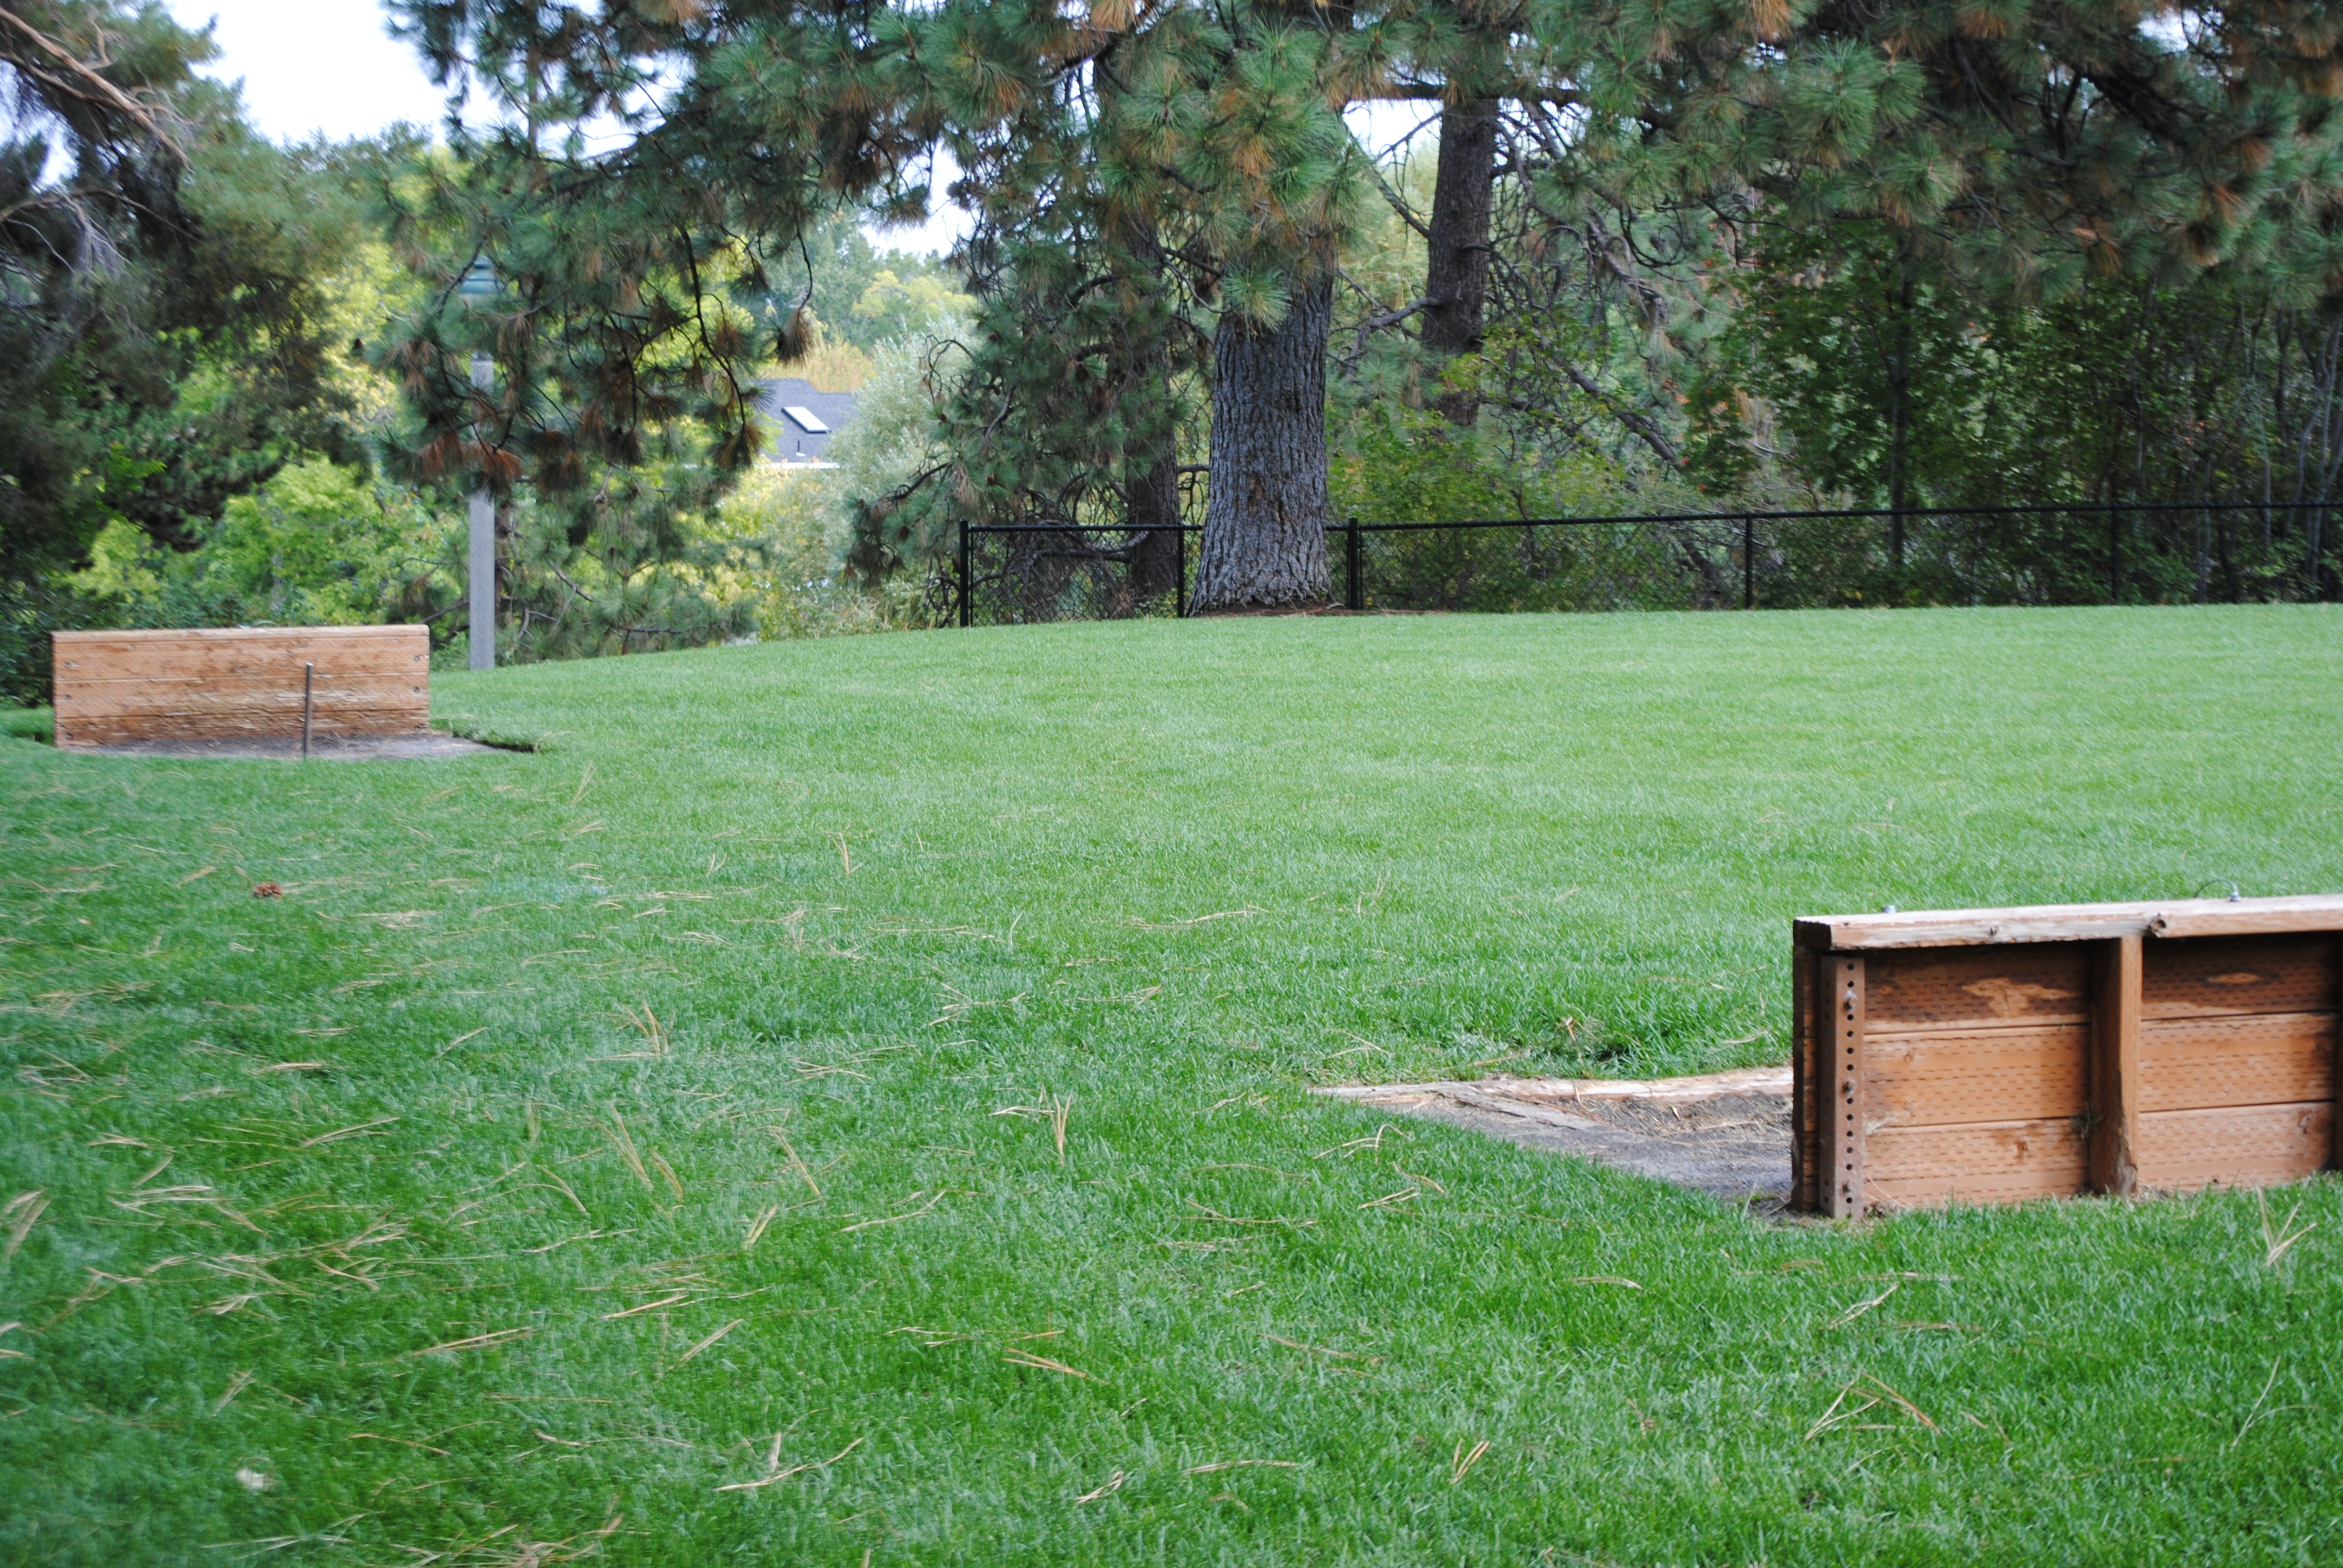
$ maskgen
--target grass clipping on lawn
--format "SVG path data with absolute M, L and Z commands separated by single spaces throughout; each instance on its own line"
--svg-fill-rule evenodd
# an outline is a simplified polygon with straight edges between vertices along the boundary
M 1483 1076 L 1636 1078 L 1765 1065 L 1785 1054 L 1792 913 L 2177 895 L 2221 875 L 2265 894 L 2342 889 L 2343 642 L 2314 608 L 1225 621 L 939 633 L 439 675 L 443 702 L 488 734 L 562 737 L 558 749 L 360 768 L 78 756 L 0 745 L 0 1558 L 74 1564 L 224 1561 L 1034 1563 L 2293 1562 L 2338 1557 L 2338 1184 L 2139 1206 L 2094 1201 L 1777 1231 L 1695 1194 L 1311 1096 L 1313 1086 Z

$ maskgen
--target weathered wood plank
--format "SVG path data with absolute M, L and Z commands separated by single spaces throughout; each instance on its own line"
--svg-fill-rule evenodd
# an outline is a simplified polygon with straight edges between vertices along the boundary
M 2127 934 L 2188 937 L 2283 931 L 2343 930 L 2343 894 L 2237 900 L 2179 900 L 2148 903 L 2111 903 L 1798 918 L 1794 923 L 1794 939 L 1801 947 L 1827 951 L 1872 951 L 1896 949 L 2104 940 Z
M 2147 1112 L 2142 1114 L 2137 1145 L 2140 1184 L 2164 1191 L 2186 1191 L 2211 1184 L 2261 1186 L 2300 1180 L 2327 1167 L 2333 1144 L 2334 1102 L 2324 1101 L 2297 1104 Z
M 2080 1114 L 2086 1104 L 2088 1030 L 2078 1024 L 1921 1036 L 1883 1037 L 1875 1030 L 1866 1035 L 1863 1054 L 1866 1135 L 1875 1136 L 1885 1129 L 2071 1117 Z
M 2137 1141 L 2144 1092 L 2142 1002 L 2144 938 L 2127 934 L 2097 945 L 2093 993 L 2087 1183 L 2094 1191 L 2128 1196 L 2137 1187 Z
M 2150 1020 L 2186 1017 L 2333 1010 L 2338 1004 L 2335 940 L 2323 935 L 2266 936 L 2154 942 L 2146 954 L 2142 1000 L 2143 1016 Z
M 62 749 L 144 740 L 290 738 L 299 735 L 304 708 L 305 666 L 315 666 L 313 733 L 327 738 L 419 732 L 428 727 L 428 633 L 422 626 L 181 630 L 55 634 L 56 739 Z
M 2082 1191 L 2087 1165 L 2084 1141 L 2072 1117 L 1936 1127 L 1881 1130 L 1866 1144 L 1866 1189 L 1871 1203 L 1915 1206 L 1956 1201 L 1996 1202 L 2074 1195 Z
M 2151 1111 L 2293 1103 L 2334 1099 L 2333 1068 L 2337 1029 L 2336 1014 L 2329 1012 L 2148 1021 L 2142 1029 L 2139 1108 Z
M 2088 950 L 2071 945 L 2051 945 L 2034 949 L 1888 952 L 1873 957 L 1866 968 L 1865 994 L 1867 1027 L 1871 1035 L 1949 1030 L 1967 1032 L 1979 1027 L 2080 1024 L 2088 1018 Z
M 1815 1005 L 1816 958 L 1794 947 L 1792 956 L 1793 987 L 1792 1111 L 1792 1181 L 1788 1202 L 1793 1211 L 1811 1211 L 1816 1204 L 1816 1181 L 1820 1161 L 1816 1120 L 1817 1028 Z
M 1819 967 L 1818 1012 L 1826 1024 L 1822 1121 L 1826 1158 L 1823 1191 L 1825 1211 L 1836 1217 L 1859 1218 L 1865 1207 L 1865 1151 L 1862 1060 L 1865 1029 L 1865 959 L 1835 955 Z

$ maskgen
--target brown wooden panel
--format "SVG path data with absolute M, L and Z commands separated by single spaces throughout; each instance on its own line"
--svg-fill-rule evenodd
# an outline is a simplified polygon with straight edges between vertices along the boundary
M 2142 991 L 2144 967 L 2144 938 L 2127 934 L 2094 944 L 2091 1056 L 2087 1082 L 2088 1123 L 2087 1185 L 2095 1191 L 2129 1195 L 2137 1186 L 2135 1142 L 2141 1106 Z
M 1866 1131 L 1875 1134 L 1884 1129 L 2073 1117 L 2086 1106 L 2088 1032 L 2082 1023 L 2055 1026 L 1866 1039 L 1864 1055 Z
M 1788 1205 L 1795 1211 L 1811 1211 L 1817 1207 L 1816 1181 L 1820 1161 L 1816 1110 L 1816 1022 L 1815 1009 L 1816 960 L 1805 950 L 1792 949 L 1793 1000 L 1792 1181 Z
M 1923 1205 L 1955 1201 L 2010 1201 L 2080 1193 L 2085 1177 L 2085 1145 L 2074 1118 L 2056 1118 L 1955 1126 L 1878 1130 L 1866 1141 L 1866 1196 L 1873 1204 Z
M 428 727 L 428 637 L 421 626 L 57 634 L 55 702 L 59 746 L 73 747 L 147 739 L 195 739 L 298 736 L 304 703 L 305 666 L 314 665 L 314 732 L 326 737 L 415 732 Z
M 2140 1183 L 2164 1191 L 2187 1191 L 2211 1184 L 2259 1186 L 2299 1180 L 2328 1167 L 2333 1138 L 2333 1102 L 2144 1112 L 2137 1144 Z
M 2330 1012 L 2158 1020 L 2143 1026 L 2141 1107 L 2147 1111 L 2295 1103 L 2334 1099 L 2333 1065 L 2337 1017 Z
M 1823 1164 L 1820 1185 L 1823 1211 L 1835 1217 L 1858 1217 L 1865 1211 L 1865 1149 L 1861 1057 L 1865 1024 L 1865 959 L 1831 955 L 1817 966 L 1817 1019 L 1822 1073 L 1818 1086 Z
M 1870 1035 L 2010 1025 L 2080 1024 L 2088 1018 L 2089 950 L 2080 944 L 2051 944 L 2036 947 L 1908 950 L 1870 955 L 1866 979 L 1866 1013 Z
M 2328 936 L 2307 935 L 2154 940 L 2146 946 L 2142 1015 L 2148 1020 L 2218 1014 L 2300 1012 L 2336 1009 L 2338 1002 L 2336 941 Z

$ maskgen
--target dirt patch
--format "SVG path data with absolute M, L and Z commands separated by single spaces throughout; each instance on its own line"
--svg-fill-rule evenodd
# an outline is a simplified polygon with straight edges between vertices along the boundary
M 1463 1126 L 1535 1149 L 1588 1159 L 1617 1169 L 1691 1188 L 1759 1214 L 1773 1216 L 1785 1206 L 1791 1178 L 1791 1070 L 1784 1067 L 1654 1081 L 1583 1081 L 1503 1077 L 1453 1082 L 1345 1086 L 1315 1091 L 1381 1110 Z
M 319 761 L 427 759 L 490 754 L 496 748 L 436 731 L 396 736 L 314 739 L 310 759 Z M 133 741 L 102 746 L 65 748 L 68 752 L 103 756 L 226 759 L 301 760 L 299 739 L 250 738 L 232 739 Z

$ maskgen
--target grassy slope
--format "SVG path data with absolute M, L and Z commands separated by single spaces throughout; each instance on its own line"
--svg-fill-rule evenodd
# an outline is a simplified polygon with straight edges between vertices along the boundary
M 311 766 L 99 761 L 0 739 L 0 1047 L 9 1064 L 0 1193 L 45 1203 L 1 1276 L 1 1556 L 16 1563 L 232 1562 L 275 1542 L 269 1562 L 527 1562 L 532 1542 L 628 1563 L 1430 1564 L 1544 1562 L 2285 1563 L 2338 1558 L 2343 1183 L 2283 1195 L 2319 1227 L 2271 1268 L 2253 1198 L 1917 1215 L 1854 1230 L 1761 1227 L 1688 1195 L 1424 1125 L 1389 1130 L 1301 1092 L 1310 1081 L 1470 1070 L 1675 1071 L 1778 1060 L 1785 1050 L 1786 915 L 1828 909 L 2184 894 L 2219 876 L 2268 894 L 2343 888 L 2343 620 L 2319 609 L 1162 623 L 893 637 L 439 678 L 438 707 L 503 732 L 554 731 L 552 750 L 433 764 Z M 1062 1162 L 1042 1116 L 1068 1096 Z

